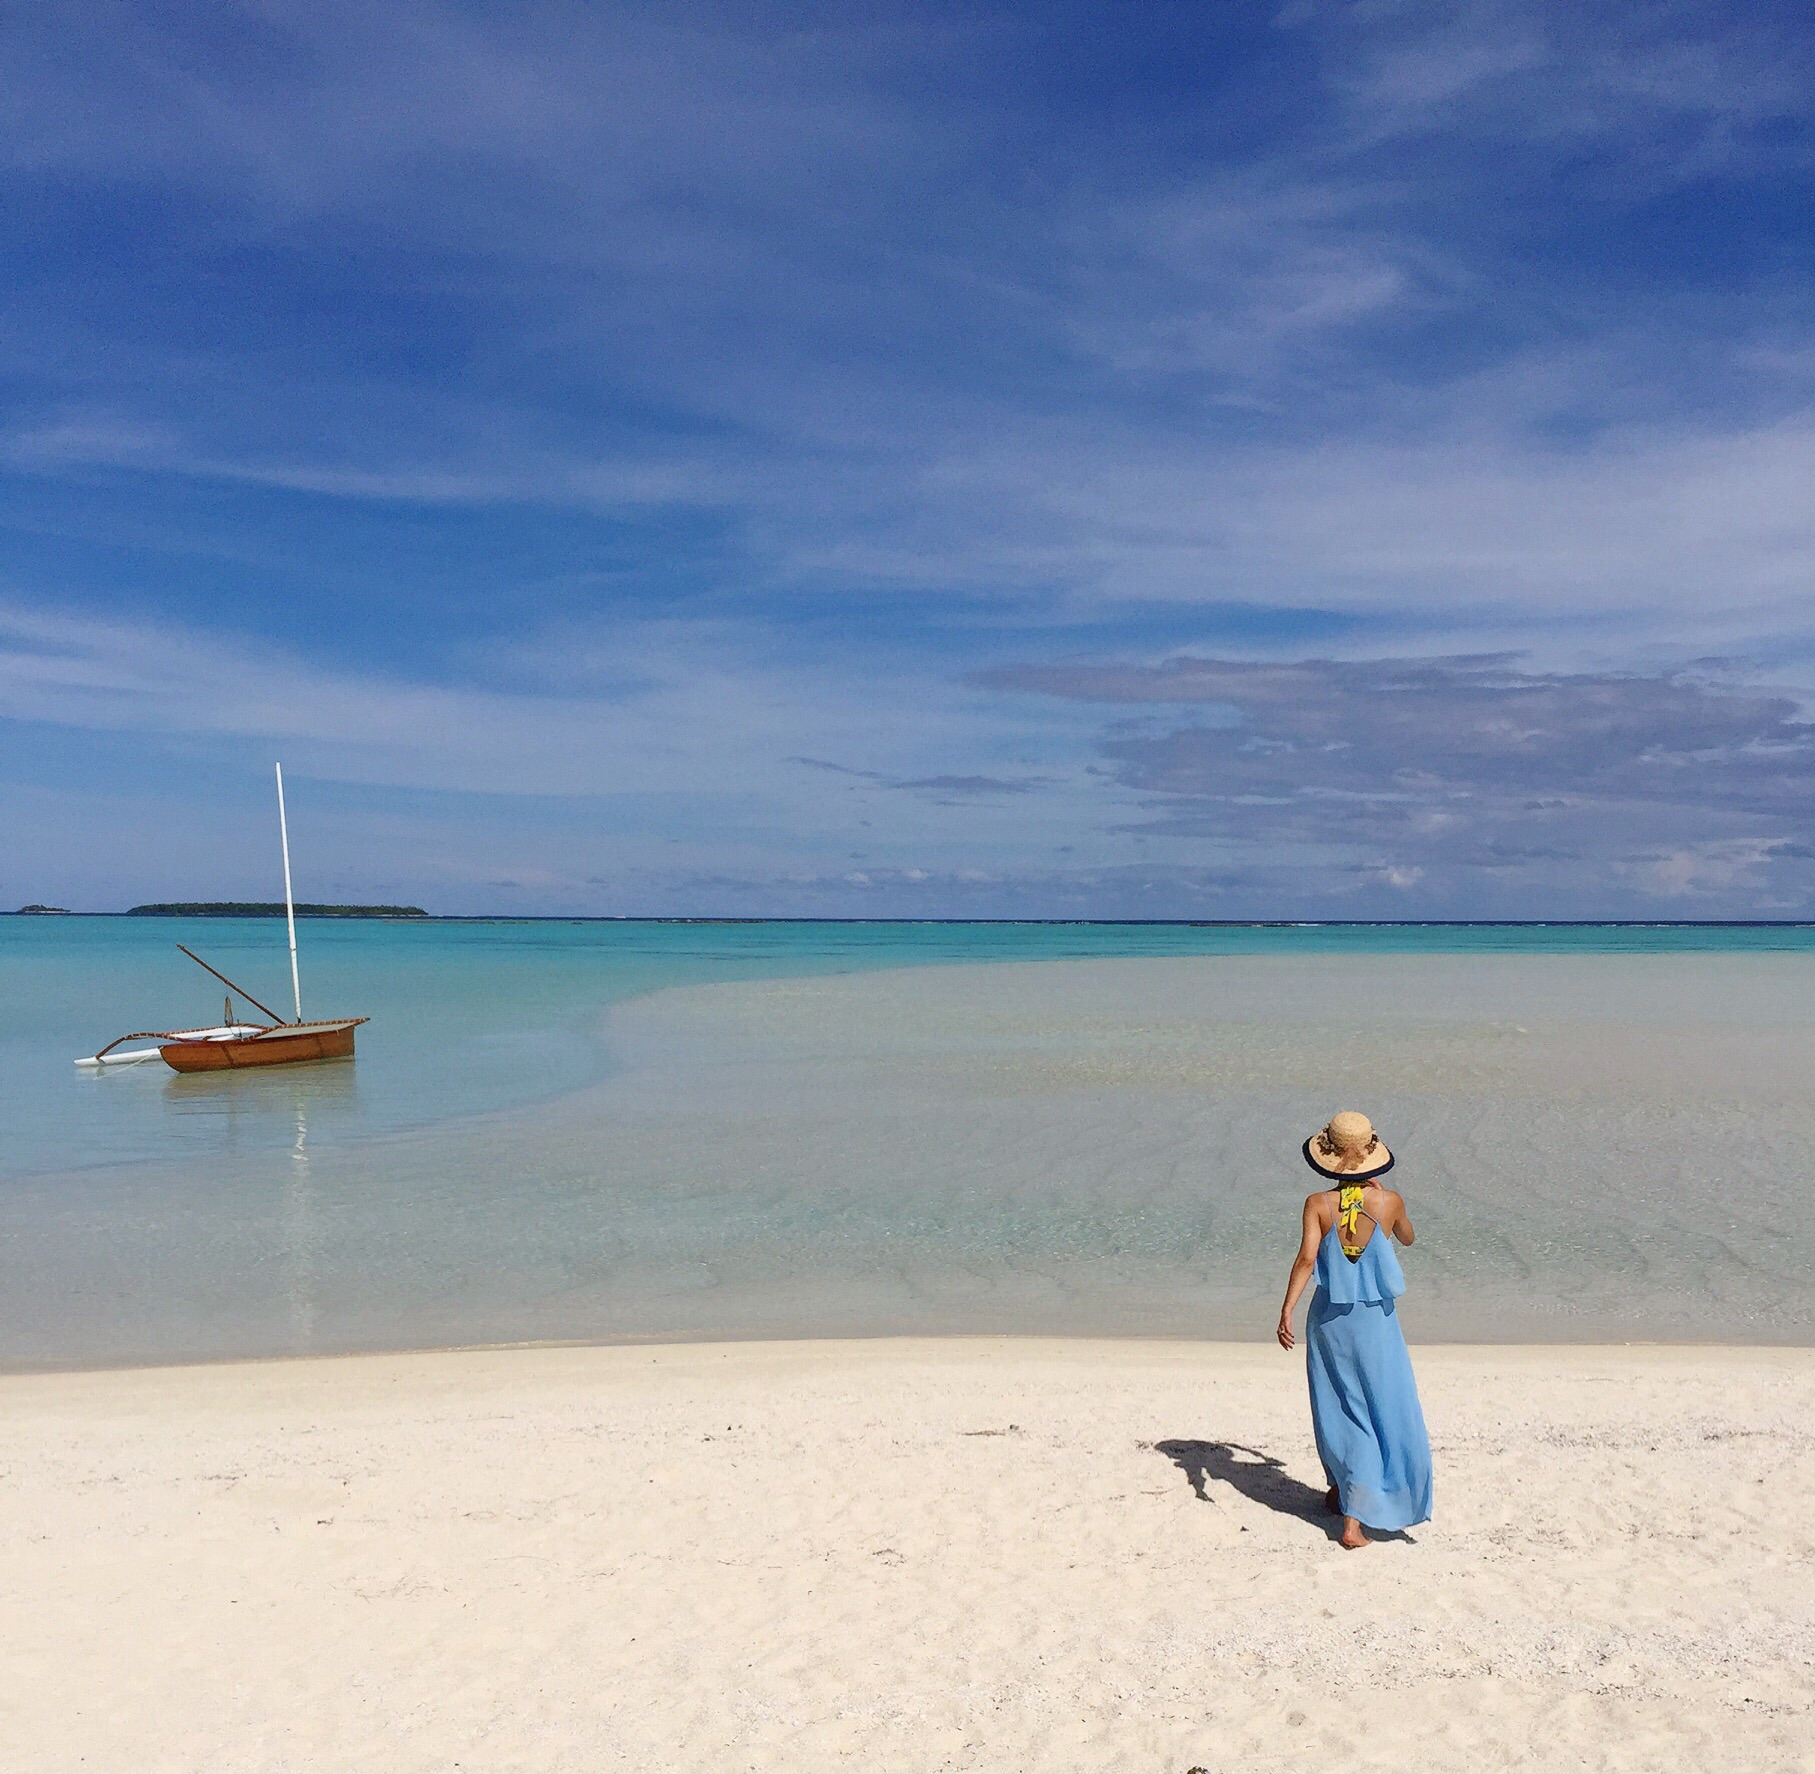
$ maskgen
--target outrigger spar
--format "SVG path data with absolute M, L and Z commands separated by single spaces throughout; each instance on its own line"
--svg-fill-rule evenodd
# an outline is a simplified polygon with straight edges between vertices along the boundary
M 80 1067 L 103 1067 L 137 1064 L 159 1057 L 176 1071 L 188 1072 L 286 1064 L 354 1056 L 354 1029 L 369 1019 L 361 1017 L 304 1023 L 302 1017 L 293 896 L 281 764 L 275 766 L 285 891 L 285 907 L 295 1020 L 287 1022 L 183 944 L 175 946 L 271 1020 L 268 1026 L 235 1019 L 229 996 L 223 1023 L 215 1027 L 141 1032 L 121 1036 L 92 1055 L 74 1061 Z M 126 1042 L 144 1039 L 159 1043 L 154 1047 L 118 1051 Z

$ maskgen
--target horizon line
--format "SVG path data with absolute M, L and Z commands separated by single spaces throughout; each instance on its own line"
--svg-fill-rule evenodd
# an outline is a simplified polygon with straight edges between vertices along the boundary
M 1008 926 L 1240 929 L 1351 928 L 1438 928 L 1815 929 L 1815 919 L 1478 918 L 1474 919 L 1167 918 L 866 916 L 637 914 L 421 913 L 410 915 L 358 915 L 305 913 L 299 908 L 296 916 L 323 923 L 608 923 L 704 925 L 883 925 L 1004 927 Z M 244 923 L 283 918 L 283 912 L 246 914 L 151 913 L 125 911 L 27 910 L 0 911 L 0 917 L 155 919 Z

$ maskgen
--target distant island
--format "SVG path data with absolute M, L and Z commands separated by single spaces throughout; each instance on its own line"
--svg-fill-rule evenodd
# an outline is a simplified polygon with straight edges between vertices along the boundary
M 34 903 L 20 907 L 18 915 L 72 915 L 67 908 Z
M 126 916 L 192 917 L 282 917 L 286 909 L 282 902 L 160 902 L 133 906 Z M 298 903 L 294 908 L 297 917 L 360 918 L 425 918 L 429 914 L 421 907 L 393 905 L 335 905 Z M 49 908 L 25 908 L 29 910 L 44 910 Z

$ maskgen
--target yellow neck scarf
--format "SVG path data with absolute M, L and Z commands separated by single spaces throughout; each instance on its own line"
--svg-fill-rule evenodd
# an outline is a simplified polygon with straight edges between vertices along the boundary
M 1358 1185 L 1342 1185 L 1339 1190 L 1338 1227 L 1340 1244 L 1345 1256 L 1352 1260 L 1358 1259 L 1366 1245 L 1358 1239 L 1358 1220 L 1362 1210 L 1363 1189 Z

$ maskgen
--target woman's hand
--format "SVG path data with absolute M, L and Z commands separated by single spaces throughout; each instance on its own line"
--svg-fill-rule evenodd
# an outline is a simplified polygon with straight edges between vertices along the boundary
M 1324 1192 L 1315 1192 L 1305 1200 L 1302 1218 L 1301 1246 L 1290 1271 L 1276 1334 L 1281 1348 L 1291 1352 L 1295 1345 L 1292 1322 L 1295 1309 L 1305 1289 L 1313 1277 L 1316 1258 L 1325 1229 L 1322 1220 Z

